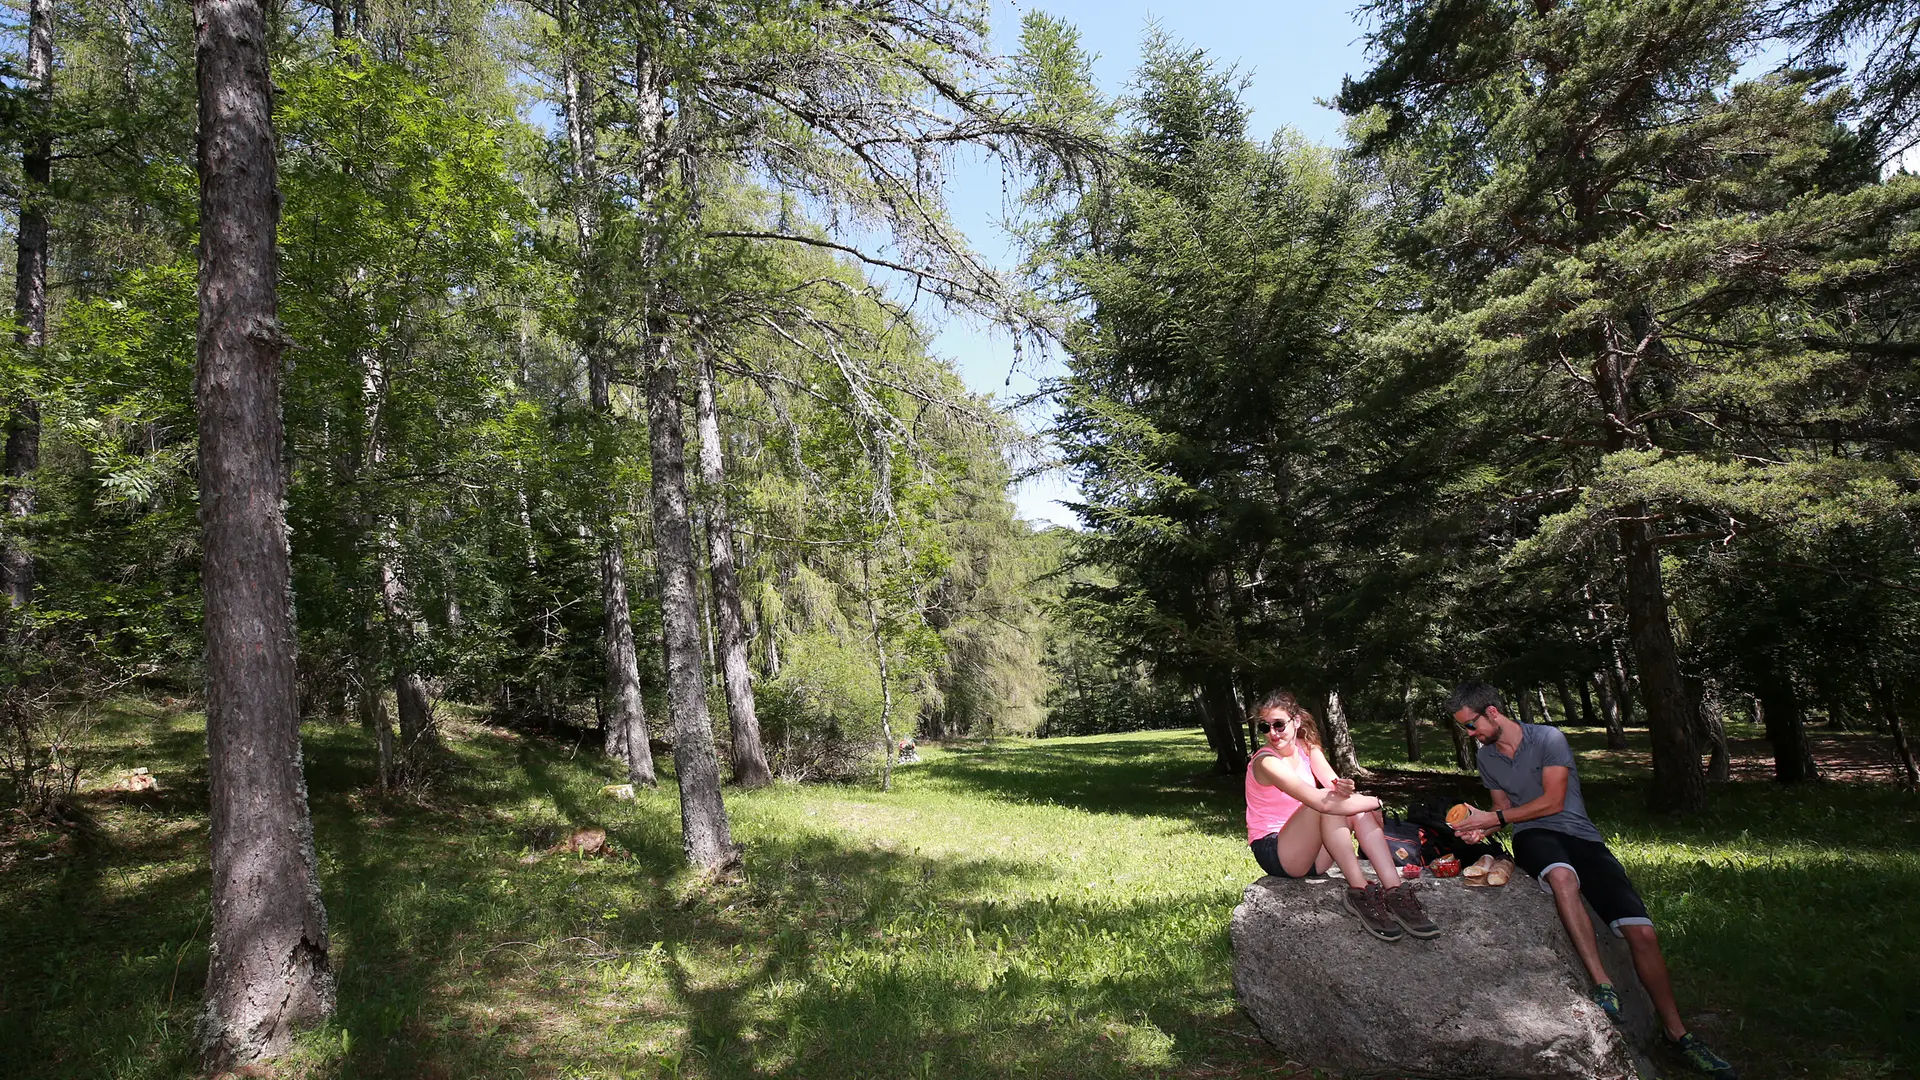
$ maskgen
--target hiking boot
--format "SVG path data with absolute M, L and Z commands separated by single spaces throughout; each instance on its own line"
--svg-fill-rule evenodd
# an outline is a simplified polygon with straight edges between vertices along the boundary
M 1615 1023 L 1621 1022 L 1621 1002 L 1617 992 L 1611 983 L 1597 983 L 1590 992 L 1591 1000 L 1602 1009 L 1609 1019 Z
M 1663 1035 L 1662 1040 L 1668 1048 L 1683 1058 L 1690 1067 L 1717 1080 L 1738 1080 L 1738 1073 L 1731 1064 L 1718 1056 L 1693 1034 L 1687 1033 L 1676 1040 Z
M 1348 888 L 1345 893 L 1344 906 L 1346 911 L 1358 918 L 1368 932 L 1385 941 L 1398 941 L 1404 935 L 1401 927 L 1387 911 L 1385 899 L 1382 895 L 1384 891 L 1378 883 L 1370 883 L 1364 888 Z
M 1414 893 L 1413 886 L 1403 885 L 1398 887 L 1384 890 L 1384 905 L 1389 915 L 1406 933 L 1418 938 L 1426 939 L 1438 936 L 1441 930 L 1426 914 Z

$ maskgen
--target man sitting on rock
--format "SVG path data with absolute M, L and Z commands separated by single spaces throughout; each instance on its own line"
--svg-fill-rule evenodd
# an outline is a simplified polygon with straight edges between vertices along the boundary
M 1634 966 L 1651 999 L 1669 1045 L 1694 1068 L 1722 1080 L 1737 1080 L 1734 1068 L 1686 1030 L 1679 1015 L 1659 940 L 1641 898 L 1587 814 L 1571 750 L 1563 733 L 1553 726 L 1518 723 L 1506 714 L 1507 705 L 1495 687 L 1475 680 L 1456 687 L 1446 702 L 1449 713 L 1476 741 L 1479 772 L 1491 796 L 1493 811 L 1476 811 L 1456 826 L 1456 833 L 1473 843 L 1506 826 L 1513 827 L 1512 845 L 1516 862 L 1554 896 L 1560 918 L 1594 984 L 1592 999 L 1616 1022 L 1620 1017 L 1620 1000 L 1602 964 L 1583 897 L 1629 946 Z

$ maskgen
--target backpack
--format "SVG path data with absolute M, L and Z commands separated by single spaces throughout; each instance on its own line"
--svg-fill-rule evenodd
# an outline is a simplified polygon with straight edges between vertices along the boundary
M 1448 854 L 1456 856 L 1463 866 L 1471 864 L 1484 855 L 1492 855 L 1497 858 L 1507 858 L 1506 848 L 1490 839 L 1476 844 L 1463 841 L 1446 822 L 1446 808 L 1427 801 L 1415 801 L 1409 805 L 1405 819 L 1419 830 L 1424 861 L 1430 861 Z
M 1390 814 L 1385 817 L 1383 830 L 1388 840 L 1391 854 L 1396 868 L 1411 864 L 1424 866 L 1427 861 L 1423 840 L 1423 829 L 1411 821 L 1396 815 Z

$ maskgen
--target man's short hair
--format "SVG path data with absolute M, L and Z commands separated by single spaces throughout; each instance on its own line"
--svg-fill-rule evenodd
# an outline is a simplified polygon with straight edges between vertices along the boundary
M 1456 686 L 1445 701 L 1445 711 L 1450 716 L 1465 708 L 1477 713 L 1483 713 L 1490 708 L 1498 708 L 1503 715 L 1510 715 L 1509 707 L 1496 687 L 1481 681 L 1467 681 Z

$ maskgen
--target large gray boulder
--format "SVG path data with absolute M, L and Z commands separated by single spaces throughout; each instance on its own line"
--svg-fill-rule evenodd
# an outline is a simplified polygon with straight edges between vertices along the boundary
M 1232 918 L 1235 988 L 1242 1006 L 1276 1048 L 1297 1062 L 1361 1074 L 1468 1080 L 1609 1080 L 1656 1075 L 1644 1060 L 1656 1026 L 1651 1004 L 1635 973 L 1625 943 L 1595 917 L 1604 965 L 1623 999 L 1624 1023 L 1617 1029 L 1588 997 L 1589 981 L 1558 919 L 1552 897 L 1518 871 L 1504 888 L 1468 888 L 1457 879 L 1421 879 L 1418 896 L 1443 933 L 1435 939 L 1384 942 L 1366 933 L 1341 905 L 1344 881 L 1263 878 L 1248 887 Z

